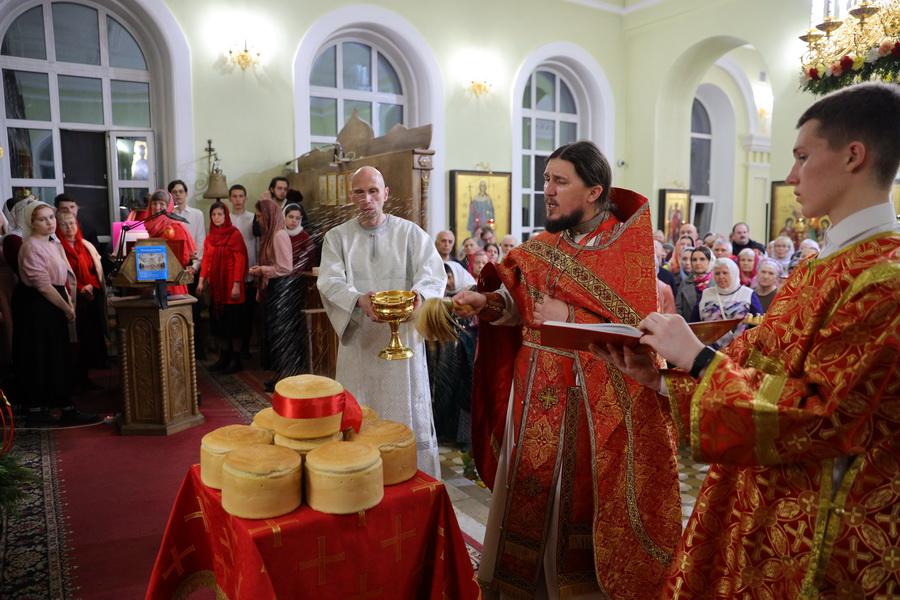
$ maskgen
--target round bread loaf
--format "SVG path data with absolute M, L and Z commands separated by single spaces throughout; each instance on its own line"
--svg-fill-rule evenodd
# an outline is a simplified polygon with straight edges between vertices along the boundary
M 310 439 L 296 439 L 288 438 L 279 434 L 275 434 L 274 439 L 274 445 L 281 446 L 293 450 L 302 456 L 306 456 L 308 452 L 326 443 L 333 441 L 338 441 L 343 439 L 343 432 L 338 432 L 332 435 L 320 438 Z
M 221 489 L 221 481 L 222 465 L 226 454 L 235 449 L 253 444 L 273 444 L 273 433 L 267 430 L 244 425 L 228 425 L 209 432 L 201 438 L 200 461 L 202 482 L 209 487 Z
M 278 446 L 257 444 L 235 449 L 225 457 L 222 472 L 222 505 L 225 511 L 235 516 L 252 519 L 272 518 L 294 511 L 302 503 L 301 476 L 302 458 L 294 451 Z
M 275 415 L 274 409 L 270 406 L 259 411 L 255 414 L 251 423 L 251 427 L 268 430 L 274 433 L 274 426 L 273 415 Z
M 342 412 L 323 417 L 298 419 L 284 417 L 273 410 L 272 423 L 275 432 L 285 437 L 295 439 L 313 439 L 329 436 L 339 431 L 342 418 Z M 342 385 L 330 378 L 308 374 L 283 378 L 275 385 L 275 392 L 281 396 L 291 399 L 295 403 L 302 405 L 304 400 L 311 400 L 339 394 L 344 390 Z
M 350 439 L 372 445 L 379 449 L 383 461 L 384 485 L 392 485 L 406 481 L 413 477 L 417 471 L 417 452 L 414 435 L 411 429 L 404 424 L 388 420 L 375 419 L 364 422 L 359 433 L 352 434 Z
M 378 504 L 383 498 L 383 472 L 381 454 L 375 447 L 363 443 L 348 441 L 334 441 L 322 445 L 307 454 L 304 474 L 307 493 L 307 502 L 313 509 L 330 514 L 349 514 L 370 508 Z

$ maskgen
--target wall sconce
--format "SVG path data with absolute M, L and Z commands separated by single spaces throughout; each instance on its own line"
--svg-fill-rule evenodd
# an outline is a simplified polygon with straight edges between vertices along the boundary
M 251 51 L 248 47 L 246 40 L 244 40 L 243 49 L 239 47 L 230 49 L 227 57 L 230 62 L 238 66 L 243 70 L 245 70 L 259 63 L 260 59 L 260 52 L 256 51 Z
M 490 92 L 491 88 L 491 84 L 485 80 L 479 81 L 472 80 L 469 83 L 467 90 L 477 97 L 484 95 Z

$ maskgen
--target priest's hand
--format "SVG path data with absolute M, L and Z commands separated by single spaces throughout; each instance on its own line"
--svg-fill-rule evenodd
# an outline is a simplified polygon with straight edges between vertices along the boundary
M 539 325 L 546 321 L 556 321 L 567 322 L 569 315 L 569 307 L 565 302 L 547 295 L 543 293 L 541 300 L 535 302 L 533 315 L 535 323 Z
M 662 314 L 653 312 L 649 314 L 639 325 L 640 329 L 646 333 L 640 338 L 640 343 L 649 346 L 670 363 L 685 371 L 690 371 L 694 361 L 704 345 L 695 335 L 682 316 L 675 314 Z
M 634 349 L 629 347 L 606 344 L 605 347 L 592 343 L 589 348 L 594 355 L 613 366 L 632 379 L 650 389 L 658 392 L 660 388 L 660 373 L 654 361 L 653 355 L 644 347 L 639 346 Z
M 200 277 L 198 281 L 197 288 L 196 286 L 195 292 L 197 296 L 198 297 L 202 296 L 204 290 L 206 285 L 206 281 L 205 278 Z
M 485 295 L 478 292 L 466 290 L 459 292 L 452 297 L 453 305 L 453 312 L 461 317 L 469 317 L 480 313 L 486 304 L 487 299 Z
M 362 309 L 365 315 L 369 317 L 372 321 L 379 322 L 378 318 L 374 311 L 371 300 L 373 292 L 371 292 L 360 295 L 357 301 L 357 305 Z

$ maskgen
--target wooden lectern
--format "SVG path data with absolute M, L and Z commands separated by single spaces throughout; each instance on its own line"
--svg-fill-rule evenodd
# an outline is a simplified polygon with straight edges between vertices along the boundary
M 124 435 L 167 435 L 204 423 L 204 416 L 199 412 L 192 312 L 192 306 L 198 299 L 188 295 L 162 297 L 151 295 L 114 297 L 109 301 L 116 312 L 121 374 L 123 383 L 124 409 L 119 421 L 120 432 Z M 134 251 L 128 255 L 113 280 L 114 285 L 125 288 L 156 289 L 157 294 L 165 294 L 165 283 L 186 283 L 191 277 L 182 268 L 171 248 L 166 247 L 167 254 L 165 279 L 148 283 L 139 279 Z M 147 239 L 138 241 L 136 248 L 165 246 L 165 240 Z
M 398 124 L 384 136 L 375 138 L 371 127 L 359 118 L 355 111 L 337 137 L 337 144 L 316 149 L 296 159 L 299 172 L 289 175 L 290 187 L 301 191 L 314 235 L 321 238 L 331 228 L 355 216 L 357 212 L 350 194 L 350 179 L 353 172 L 361 166 L 373 166 L 381 171 L 390 190 L 390 196 L 384 206 L 385 212 L 410 220 L 427 230 L 427 215 L 434 150 L 428 149 L 431 139 L 431 125 L 410 129 Z M 304 273 L 307 292 L 304 312 L 309 338 L 310 372 L 334 378 L 335 373 L 338 339 L 324 311 L 316 285 L 316 276 Z

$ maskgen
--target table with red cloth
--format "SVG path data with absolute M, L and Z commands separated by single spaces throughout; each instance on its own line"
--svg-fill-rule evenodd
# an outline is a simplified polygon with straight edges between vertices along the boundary
M 481 595 L 449 497 L 442 483 L 419 471 L 410 481 L 386 487 L 382 502 L 369 510 L 349 515 L 328 515 L 304 505 L 290 513 L 273 519 L 253 520 L 231 516 L 222 509 L 220 492 L 201 483 L 199 465 L 194 465 L 186 476 L 174 504 L 152 572 L 146 598 L 181 598 L 202 587 L 211 587 L 231 600 L 276 598 L 359 599 L 396 598 L 477 598 Z

